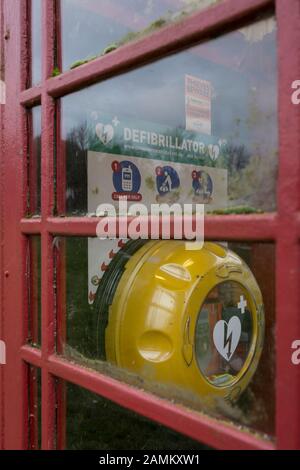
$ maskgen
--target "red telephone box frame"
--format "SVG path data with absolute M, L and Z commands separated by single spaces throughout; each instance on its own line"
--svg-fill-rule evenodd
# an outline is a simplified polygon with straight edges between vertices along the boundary
M 7 344 L 7 366 L 1 366 L 1 380 L 0 389 L 1 447 L 5 449 L 28 449 L 28 364 L 41 368 L 42 384 L 42 449 L 53 449 L 63 444 L 55 441 L 55 377 L 74 383 L 186 435 L 219 449 L 300 449 L 300 368 L 291 363 L 291 343 L 300 337 L 300 258 L 299 254 L 300 222 L 300 107 L 291 104 L 292 81 L 300 78 L 300 0 L 225 0 L 213 7 L 199 12 L 177 25 L 171 25 L 134 44 L 129 44 L 105 56 L 55 78 L 51 78 L 54 61 L 54 26 L 57 22 L 56 0 L 43 0 L 42 26 L 43 36 L 42 57 L 43 69 L 41 85 L 26 89 L 29 53 L 28 49 L 28 5 L 26 0 L 1 0 L 3 27 L 1 35 L 5 53 L 5 72 L 7 87 L 6 106 L 1 108 L 3 135 L 1 159 L 1 311 L 0 336 Z M 206 237 L 210 239 L 260 241 L 273 241 L 276 245 L 276 440 L 274 443 L 203 415 L 175 405 L 106 376 L 73 364 L 55 354 L 55 307 L 53 286 L 54 266 L 52 243 L 54 235 L 94 236 L 97 220 L 86 218 L 53 218 L 54 192 L 55 110 L 57 98 L 97 81 L 110 77 L 184 47 L 228 27 L 233 27 L 242 21 L 275 5 L 278 29 L 279 162 L 277 212 L 273 214 L 212 216 L 206 220 Z M 28 235 L 41 235 L 42 265 L 42 345 L 41 350 L 26 345 L 27 332 L 26 271 L 25 259 Z M 40 218 L 26 219 L 27 177 L 27 112 L 32 106 L 42 104 L 42 212 Z

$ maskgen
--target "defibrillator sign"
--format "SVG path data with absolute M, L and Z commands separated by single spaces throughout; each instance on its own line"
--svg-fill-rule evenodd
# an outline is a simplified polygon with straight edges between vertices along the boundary
M 120 120 L 116 117 L 95 123 L 94 133 L 95 137 L 88 153 L 88 213 L 96 213 L 99 205 L 105 203 L 113 203 L 117 209 L 118 201 L 126 199 L 130 210 L 130 203 L 141 202 L 149 208 L 151 204 L 167 203 L 192 204 L 205 204 L 209 210 L 224 208 L 227 204 L 227 170 L 222 168 L 218 167 L 218 160 L 222 154 L 224 145 L 223 141 L 214 137 L 180 129 L 175 129 L 140 121 L 138 124 L 129 120 Z
M 91 124 L 94 128 L 89 129 L 93 137 L 90 141 L 89 150 L 111 154 L 135 156 L 141 158 L 167 160 L 179 163 L 195 163 L 199 165 L 216 166 L 215 164 L 224 152 L 226 143 L 224 139 L 213 136 L 197 127 L 198 131 L 176 127 L 174 128 L 150 122 L 144 122 L 140 120 L 137 122 L 130 119 L 119 119 L 115 116 L 114 118 L 102 118 L 100 122 L 96 122 Z

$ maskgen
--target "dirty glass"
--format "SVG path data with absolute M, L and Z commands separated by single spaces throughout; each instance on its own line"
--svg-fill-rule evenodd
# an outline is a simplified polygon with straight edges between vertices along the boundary
M 42 18 L 41 19 L 42 11 L 42 0 L 31 0 L 31 64 L 31 74 L 29 86 L 33 86 L 40 83 L 42 79 L 42 51 L 41 53 L 42 45 L 42 24 L 41 26 Z
M 29 181 L 28 188 L 29 186 L 28 215 L 31 216 L 40 215 L 41 211 L 41 106 L 37 106 L 28 112 L 30 134 L 29 151 L 29 167 L 28 171 L 29 175 Z
M 274 435 L 274 419 L 275 389 L 274 383 L 275 269 L 275 247 L 272 243 L 206 242 L 201 250 L 188 251 L 183 241 L 163 240 L 100 240 L 96 238 L 62 237 L 54 240 L 55 258 L 58 262 L 56 288 L 58 304 L 62 303 L 57 337 L 58 351 L 71 360 L 127 383 L 152 392 L 166 399 L 232 422 L 270 437 Z
M 31 365 L 28 365 L 28 450 L 37 450 L 41 449 L 41 370 Z
M 61 34 L 62 48 L 62 66 L 63 70 L 75 67 L 93 58 L 109 52 L 129 42 L 147 35 L 168 24 L 180 21 L 195 11 L 220 2 L 220 0 L 121 0 L 60 0 L 62 30 Z
M 72 384 L 67 383 L 66 388 L 66 450 L 178 450 L 204 450 L 209 448 L 195 441 L 173 431 L 119 406 L 104 398 Z
M 154 203 L 204 203 L 207 213 L 257 213 L 276 210 L 276 184 L 278 159 L 277 110 L 276 24 L 273 17 L 268 17 L 155 62 L 61 98 L 61 140 L 58 160 L 64 159 L 63 172 L 59 175 L 66 183 L 58 185 L 58 213 L 70 215 L 96 214 L 99 203 L 112 203 L 118 209 L 120 199 L 125 198 L 128 203 L 142 202 L 148 206 Z
M 41 240 L 40 236 L 31 236 L 28 241 L 27 257 L 26 261 L 27 283 L 28 288 L 27 292 L 28 304 L 28 340 L 34 347 L 40 347 L 41 343 Z

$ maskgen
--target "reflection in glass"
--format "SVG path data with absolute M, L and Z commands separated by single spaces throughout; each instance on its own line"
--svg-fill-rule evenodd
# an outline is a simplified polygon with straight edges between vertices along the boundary
M 104 398 L 71 384 L 67 384 L 66 404 L 67 412 L 66 421 L 67 432 L 66 441 L 68 450 L 154 450 L 174 450 L 178 449 L 185 450 L 204 450 L 206 447 L 182 435 L 168 429 L 119 406 Z
M 246 213 L 260 211 L 272 211 L 276 209 L 277 141 L 277 104 L 276 23 L 272 17 L 211 40 L 67 96 L 61 99 L 62 123 L 62 138 L 60 154 L 65 155 L 66 187 L 60 185 L 59 200 L 66 201 L 59 209 L 59 213 L 76 214 L 94 214 L 100 203 L 117 204 L 121 196 L 132 202 L 155 203 L 205 203 L 207 212 L 233 212 Z
M 42 28 L 41 24 L 42 2 L 41 0 L 31 0 L 31 86 L 36 85 L 40 83 L 42 78 L 42 51 L 41 53 L 42 45 Z
M 29 200 L 29 215 L 39 215 L 41 212 L 41 106 L 33 107 L 29 114 L 29 119 L 31 119 L 31 132 L 30 149 L 29 172 L 29 191 L 30 195 Z
M 106 50 L 108 51 L 151 33 L 168 24 L 183 19 L 197 9 L 202 9 L 215 3 L 219 0 L 178 0 L 174 1 L 166 0 L 100 0 L 60 0 L 61 9 L 62 29 L 63 71 L 101 54 Z

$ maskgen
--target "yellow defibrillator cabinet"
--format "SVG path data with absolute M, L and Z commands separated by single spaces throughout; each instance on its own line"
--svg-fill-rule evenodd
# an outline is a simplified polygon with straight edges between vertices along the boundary
M 209 402 L 217 397 L 229 398 L 234 401 L 246 387 L 254 374 L 262 351 L 264 332 L 264 313 L 262 296 L 256 280 L 248 267 L 240 257 L 220 244 L 206 242 L 201 250 L 188 250 L 185 241 L 146 241 L 129 241 L 112 262 L 99 287 L 95 304 L 100 316 L 99 328 L 104 332 L 99 338 L 100 348 L 106 359 L 117 366 L 135 372 L 146 379 L 161 383 L 175 385 L 192 391 Z

